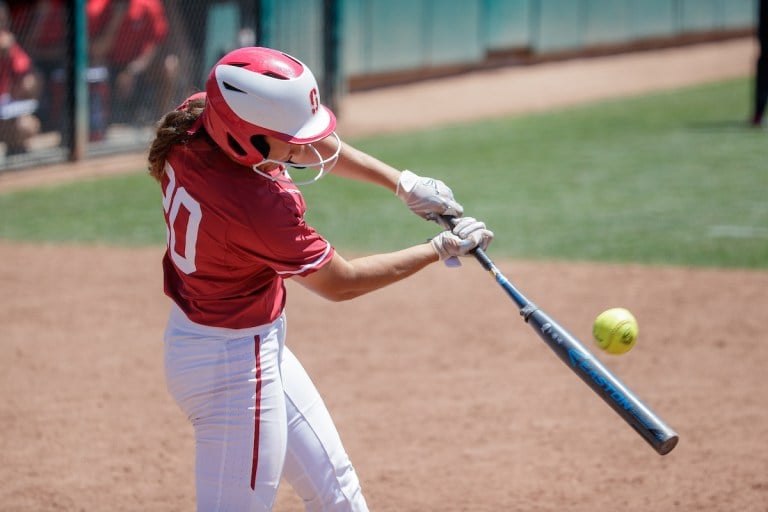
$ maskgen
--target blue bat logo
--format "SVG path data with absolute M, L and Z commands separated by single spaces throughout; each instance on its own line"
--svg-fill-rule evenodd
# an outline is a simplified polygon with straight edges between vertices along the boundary
M 567 351 L 569 362 L 576 369 L 586 375 L 616 403 L 621 408 L 626 411 L 639 421 L 655 438 L 662 440 L 666 437 L 663 432 L 655 428 L 653 424 L 625 393 L 620 389 L 593 364 L 593 358 L 588 352 L 573 347 L 574 344 L 578 346 L 577 342 L 568 343 L 566 338 L 547 321 L 541 327 L 541 331 L 556 343 Z

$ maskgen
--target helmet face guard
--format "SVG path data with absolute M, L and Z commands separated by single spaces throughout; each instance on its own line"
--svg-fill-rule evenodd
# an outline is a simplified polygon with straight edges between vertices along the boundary
M 273 49 L 257 47 L 249 47 L 236 50 L 224 56 L 212 69 L 206 83 L 207 103 L 202 116 L 205 129 L 211 137 L 230 158 L 243 165 L 251 167 L 264 163 L 268 155 L 262 154 L 263 144 L 254 143 L 254 137 L 269 136 L 294 144 L 310 144 L 326 137 L 334 132 L 336 125 L 335 116 L 328 108 L 321 104 L 316 80 L 310 69 L 293 57 Z M 318 165 L 325 163 L 320 156 Z
M 313 144 L 308 144 L 309 149 L 318 157 L 316 162 L 297 164 L 293 162 L 269 159 L 265 159 L 261 162 L 252 166 L 253 171 L 262 176 L 273 181 L 278 181 L 284 183 L 291 183 L 297 185 L 305 185 L 314 183 L 330 172 L 337 162 L 341 151 L 341 141 L 336 132 L 332 132 L 331 136 L 335 137 L 337 147 L 332 155 L 324 159 L 321 154 Z M 303 170 L 309 168 L 319 171 L 310 179 L 300 180 L 293 179 L 289 173 L 288 168 Z M 273 163 L 279 165 L 279 170 L 273 173 L 269 173 L 259 170 L 258 166 L 266 163 Z

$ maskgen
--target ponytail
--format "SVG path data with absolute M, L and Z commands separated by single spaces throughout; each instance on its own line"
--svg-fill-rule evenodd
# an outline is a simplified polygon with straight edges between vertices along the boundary
M 148 156 L 148 170 L 150 175 L 158 181 L 162 179 L 164 175 L 165 162 L 170 151 L 174 145 L 184 143 L 192 137 L 188 132 L 197 121 L 201 114 L 205 105 L 205 98 L 191 100 L 180 109 L 169 112 L 158 122 L 155 138 L 151 143 Z

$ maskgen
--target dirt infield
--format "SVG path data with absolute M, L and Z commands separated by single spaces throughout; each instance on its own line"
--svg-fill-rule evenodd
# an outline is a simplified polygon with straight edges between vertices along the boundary
M 362 481 L 371 509 L 378 512 L 457 511 L 768 511 L 768 414 L 766 398 L 768 347 L 764 339 L 768 272 L 754 271 L 516 261 L 496 262 L 525 293 L 580 338 L 588 340 L 591 321 L 599 311 L 618 304 L 632 309 L 641 324 L 638 345 L 628 355 L 599 357 L 681 434 L 679 447 L 661 458 L 581 382 L 520 319 L 513 304 L 473 260 L 456 270 L 434 265 L 412 279 L 348 303 L 330 304 L 289 283 L 289 344 L 308 369 L 329 406 Z M 194 509 L 192 431 L 165 391 L 161 357 L 162 332 L 169 304 L 161 291 L 160 248 L 133 249 L 0 243 L 0 357 L 4 363 L 0 409 L 0 511 L 188 511 Z M 0 191 L 97 173 L 95 167 L 63 176 L 48 169 L 0 179 Z M 281 488 L 277 511 L 302 510 L 289 487 Z M 742 75 L 748 69 L 751 47 L 744 41 L 737 54 Z M 369 95 L 372 114 L 394 89 Z M 446 297 L 463 296 L 464 306 L 446 312 Z M 343 129 L 352 130 L 353 115 Z

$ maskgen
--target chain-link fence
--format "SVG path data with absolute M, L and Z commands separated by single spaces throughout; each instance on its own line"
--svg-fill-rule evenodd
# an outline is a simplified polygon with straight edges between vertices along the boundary
M 145 149 L 151 138 L 155 121 L 193 92 L 203 89 L 208 70 L 223 54 L 235 48 L 254 44 L 278 48 L 299 58 L 312 69 L 318 80 L 324 103 L 336 109 L 344 91 L 487 66 L 518 64 L 546 55 L 572 55 L 606 47 L 630 49 L 633 45 L 655 43 L 668 44 L 688 39 L 707 40 L 749 33 L 754 27 L 756 0 L 478 0 L 0 0 L 0 171 L 109 153 Z
M 69 159 L 76 150 L 84 157 L 145 147 L 152 134 L 155 121 L 190 94 L 203 89 L 208 70 L 225 53 L 237 47 L 264 43 L 256 34 L 267 34 L 260 23 L 266 13 L 272 20 L 303 10 L 312 23 L 301 26 L 301 39 L 296 41 L 284 36 L 280 37 L 281 49 L 305 54 L 319 81 L 324 75 L 324 11 L 332 2 L 317 0 L 270 2 L 254 0 L 219 1 L 197 0 L 9 0 L 0 2 L 0 84 L 3 88 L 0 115 L 0 170 Z M 83 147 L 78 148 L 78 112 L 83 114 L 86 135 Z M 81 101 L 76 93 L 77 76 L 87 84 Z M 83 38 L 84 49 L 78 48 L 78 36 Z M 79 27 L 85 27 L 84 34 L 76 33 Z

